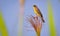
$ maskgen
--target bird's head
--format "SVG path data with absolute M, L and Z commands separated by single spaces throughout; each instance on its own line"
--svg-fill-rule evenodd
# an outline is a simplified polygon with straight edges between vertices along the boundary
M 35 5 L 33 5 L 33 7 L 38 7 Z
M 35 5 L 33 5 L 33 9 L 36 9 L 38 7 Z
M 36 5 L 33 5 L 33 7 L 36 7 Z

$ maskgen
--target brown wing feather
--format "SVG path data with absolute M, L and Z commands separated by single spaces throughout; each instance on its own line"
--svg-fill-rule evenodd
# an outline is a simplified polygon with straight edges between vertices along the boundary
M 38 13 L 39 13 L 42 18 L 43 16 L 41 12 L 37 6 Z
M 38 13 L 40 14 L 40 15 L 43 22 L 45 22 L 43 18 L 43 16 L 41 12 L 37 6 Z

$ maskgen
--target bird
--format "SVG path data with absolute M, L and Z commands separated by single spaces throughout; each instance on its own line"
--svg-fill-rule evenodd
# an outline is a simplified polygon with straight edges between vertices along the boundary
M 45 22 L 45 21 L 42 14 L 40 10 L 37 6 L 38 5 L 33 5 L 33 9 L 35 14 L 40 17 L 43 23 Z

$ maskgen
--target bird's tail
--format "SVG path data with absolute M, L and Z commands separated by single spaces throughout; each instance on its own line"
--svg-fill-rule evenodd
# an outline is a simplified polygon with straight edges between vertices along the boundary
M 42 17 L 43 24 L 45 21 Z

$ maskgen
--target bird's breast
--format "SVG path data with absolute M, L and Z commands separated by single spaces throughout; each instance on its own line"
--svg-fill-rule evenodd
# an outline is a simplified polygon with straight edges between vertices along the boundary
M 39 16 L 40 16 L 38 12 L 38 11 L 35 10 L 35 14 Z

